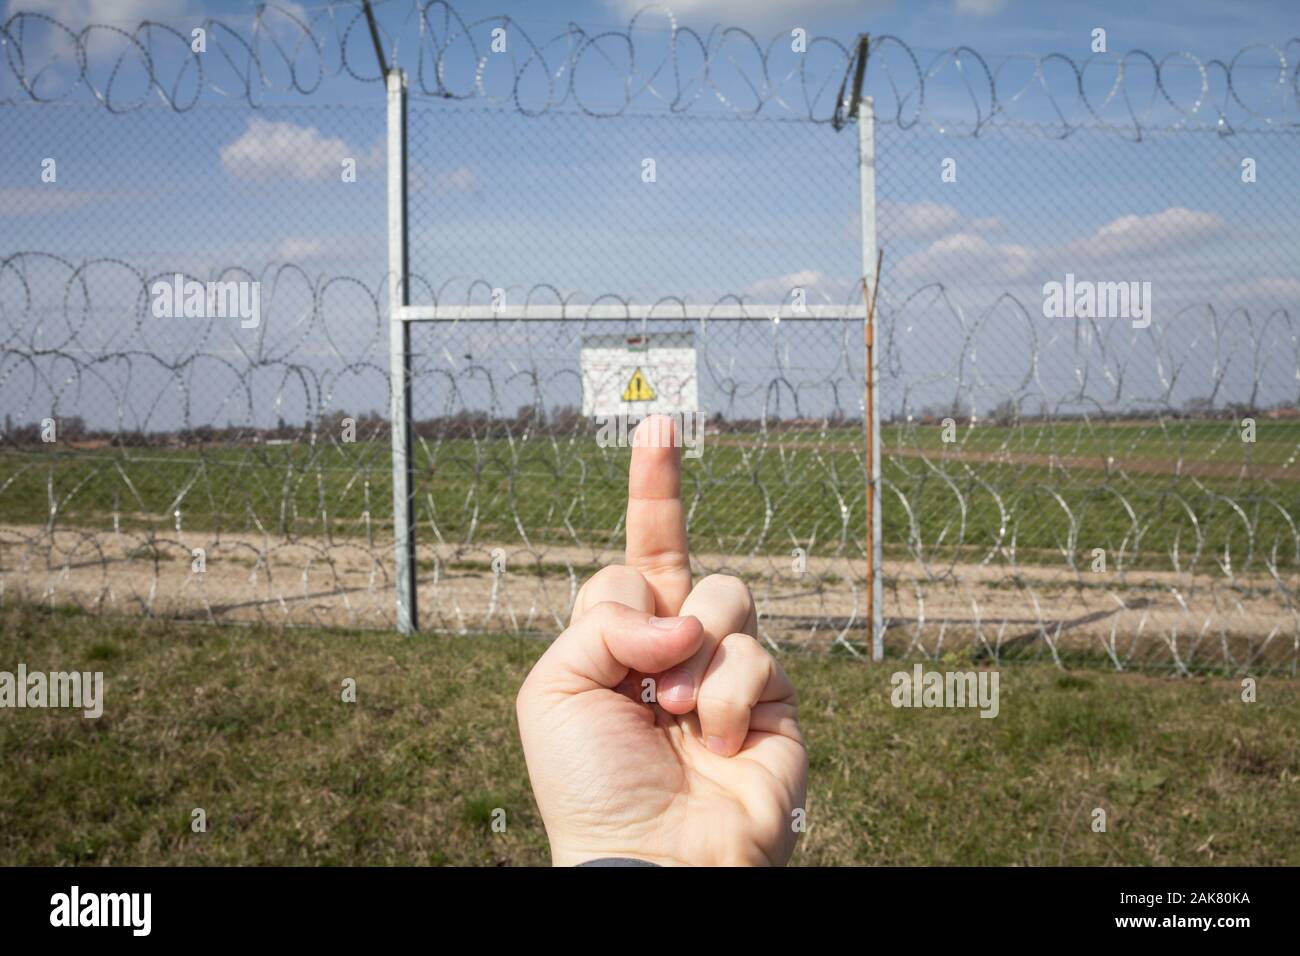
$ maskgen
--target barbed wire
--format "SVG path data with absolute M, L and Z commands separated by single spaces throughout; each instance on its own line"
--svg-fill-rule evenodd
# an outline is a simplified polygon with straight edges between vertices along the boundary
M 416 94 L 450 100 L 477 100 L 532 116 L 565 109 L 606 117 L 644 108 L 832 121 L 854 41 L 827 36 L 791 37 L 797 24 L 767 40 L 736 26 L 715 26 L 704 32 L 682 25 L 667 6 L 649 5 L 633 16 L 624 30 L 589 31 L 575 23 L 539 39 L 508 15 L 468 19 L 446 0 L 387 0 L 378 4 L 379 24 L 392 63 L 408 71 Z M 1300 37 L 1242 48 L 1230 57 L 1203 59 L 1187 51 L 1159 55 L 1138 49 L 1113 54 L 989 56 L 965 46 L 925 54 L 895 35 L 873 36 L 863 93 L 874 97 L 878 120 L 906 128 L 922 123 L 959 135 L 977 135 L 990 124 L 1034 123 L 1064 137 L 1082 126 L 1108 127 L 1139 139 L 1146 130 L 1209 126 L 1225 134 L 1244 128 L 1294 128 L 1300 120 Z M 0 69 L 0 102 L 51 103 L 87 95 L 111 112 L 129 112 L 154 102 L 185 113 L 210 94 L 259 106 L 269 97 L 319 95 L 329 81 L 341 78 L 360 85 L 379 83 L 379 71 L 359 3 L 337 3 L 306 9 L 266 3 L 247 16 L 169 24 L 147 20 L 132 26 L 62 20 L 42 12 L 14 11 L 0 28 L 4 67 Z M 193 29 L 205 30 L 206 52 L 193 50 Z M 619 91 L 613 99 L 597 103 L 593 88 Z
M 889 36 L 874 38 L 864 91 L 876 99 L 879 239 L 890 250 L 880 291 L 887 645 L 893 654 L 1079 660 L 1174 671 L 1296 672 L 1300 651 L 1296 404 L 1300 404 L 1300 319 L 1285 255 L 1295 219 L 1284 190 L 1296 127 L 1297 40 L 1204 62 L 1191 56 L 983 57 L 968 48 L 923 52 Z M 858 251 L 856 144 L 826 128 L 842 88 L 850 44 L 816 36 L 796 55 L 789 30 L 766 41 L 740 29 L 688 30 L 661 8 L 641 12 L 622 30 L 528 33 L 507 16 L 467 20 L 449 3 L 388 0 L 378 5 L 384 41 L 423 102 L 410 113 L 412 302 L 422 306 L 487 305 L 497 289 L 513 304 L 563 305 L 560 322 L 432 320 L 411 327 L 420 599 L 426 628 L 555 632 L 593 568 L 619 559 L 626 466 L 580 413 L 580 353 L 587 333 L 693 333 L 709 452 L 687 466 L 686 495 L 697 572 L 740 573 L 756 593 L 762 638 L 781 648 L 825 644 L 863 653 L 862 321 L 801 318 L 789 293 L 807 283 L 808 304 L 861 309 Z M 0 459 L 0 598 L 20 593 L 100 608 L 224 621 L 391 627 L 393 606 L 387 277 L 379 179 L 337 193 L 292 191 L 291 165 L 261 180 L 229 174 L 202 187 L 215 210 L 176 247 L 161 238 L 168 194 L 130 205 L 88 205 L 74 244 L 49 195 L 22 187 L 8 192 L 21 238 L 0 252 L 0 389 L 6 413 Z M 184 24 L 85 24 L 20 11 L 0 26 L 0 97 L 20 138 L 34 128 L 80 144 L 129 126 L 143 148 L 219 150 L 251 132 L 236 122 L 248 109 L 311 120 L 314 139 L 362 156 L 383 125 L 368 108 L 333 116 L 319 102 L 355 90 L 378 95 L 374 49 L 357 5 L 262 7 L 246 16 Z M 1139 334 L 1126 319 L 1046 319 L 1037 283 L 1071 270 L 1111 276 L 1119 261 L 1162 284 L 1159 318 Z M 258 328 L 209 317 L 160 320 L 151 311 L 152 285 L 174 277 L 259 284 L 263 297 Z M 996 189 L 931 203 L 937 157 L 949 154 L 968 178 L 994 173 L 1041 190 L 1032 214 L 1016 216 Z M 708 151 L 747 171 L 748 194 L 673 189 L 717 172 L 684 161 Z M 1063 147 L 1116 189 L 1108 202 L 1056 180 Z M 649 141 L 666 175 L 661 188 L 626 188 L 627 156 L 643 157 Z M 120 164 L 80 170 L 79 195 L 120 191 Z M 617 237 L 670 236 L 646 256 L 600 230 L 618 196 Z M 688 288 L 698 310 L 752 308 L 744 322 L 683 319 Z M 598 317 L 592 308 L 642 303 L 655 301 L 653 319 Z M 1175 180 L 1171 156 L 1191 138 L 1211 150 L 1176 166 L 1203 177 Z M 519 170 L 540 154 L 555 165 L 543 190 Z M 1269 173 L 1242 193 L 1242 153 Z M 977 138 L 932 151 L 931 131 Z M 1259 446 L 1241 440 L 1246 417 L 1269 435 Z M 677 122 L 684 119 L 777 118 L 774 123 Z M 206 30 L 207 53 L 190 50 L 193 28 Z M 189 573 L 195 548 L 206 553 L 207 573 Z M 1151 129 L 1213 131 L 1160 139 Z M 502 230 L 481 241 L 466 222 Z M 1207 234 L 1238 243 L 1206 249 Z
M 391 624 L 391 540 L 387 419 L 359 415 L 361 452 L 348 448 L 337 427 L 360 393 L 344 381 L 362 379 L 377 409 L 387 404 L 386 279 L 312 273 L 297 264 L 215 269 L 213 277 L 254 277 L 269 288 L 262 326 L 243 340 L 218 328 L 222 320 L 185 320 L 186 335 L 172 340 L 146 321 L 152 274 L 119 260 L 83 261 L 27 251 L 0 260 L 0 387 L 18 424 L 96 413 L 71 447 L 4 433 L 9 465 L 0 487 L 0 594 L 30 590 L 111 610 L 222 620 L 360 626 Z M 887 538 L 888 640 L 901 654 L 938 656 L 955 647 L 1009 661 L 1027 655 L 1062 660 L 1086 647 L 1117 668 L 1294 672 L 1300 657 L 1300 534 L 1290 489 L 1295 461 L 1255 464 L 1236 437 L 1239 416 L 1221 414 L 1261 398 L 1261 375 L 1227 376 L 1229 348 L 1246 355 L 1300 347 L 1291 315 L 1283 311 L 1262 322 L 1238 309 L 1233 333 L 1246 338 L 1220 350 L 1197 422 L 1221 421 L 1218 460 L 1177 447 L 1167 459 L 1101 456 L 1089 441 L 1130 420 L 1144 433 L 1177 432 L 1183 417 L 1167 387 L 1148 394 L 1115 367 L 1124 323 L 1080 318 L 1074 335 L 1033 341 L 1034 369 L 1010 386 L 986 376 L 979 355 L 1000 345 L 987 320 L 947 303 L 947 289 L 927 285 L 880 300 L 882 362 L 904 384 L 886 414 L 884 500 L 898 520 Z M 862 473 L 860 328 L 854 320 L 753 321 L 720 325 L 681 319 L 584 319 L 583 308 L 622 299 L 599 295 L 582 304 L 543 285 L 521 292 L 519 300 L 571 302 L 574 317 L 566 322 L 423 322 L 413 334 L 417 446 L 431 481 L 421 529 L 427 626 L 458 630 L 540 630 L 561 625 L 578 583 L 616 551 L 622 516 L 599 517 L 620 478 L 611 452 L 595 450 L 588 419 L 555 411 L 573 389 L 572 354 L 591 330 L 691 328 L 700 347 L 702 404 L 718 413 L 685 485 L 698 571 L 741 573 L 757 595 L 764 637 L 777 648 L 831 641 L 859 653 Z M 909 395 L 925 383 L 900 365 L 903 341 L 937 302 L 958 347 L 932 374 L 951 386 L 943 411 L 956 427 L 950 446 L 930 443 L 934 426 Z M 1179 342 L 1220 340 L 1224 322 L 1208 302 L 1171 323 Z M 987 445 L 989 386 L 1028 410 L 1003 424 L 1001 445 Z M 442 304 L 469 304 L 494 285 L 486 279 L 438 285 Z M 311 305 L 279 310 L 274 286 L 299 282 Z M 1076 372 L 1074 391 L 1040 374 L 1057 353 Z M 1110 573 L 1100 591 L 1086 555 L 1092 545 L 1106 549 Z M 208 575 L 185 573 L 196 547 L 207 555 Z M 792 574 L 789 548 L 805 549 L 809 567 Z M 334 341 L 338 313 L 346 313 L 347 342 Z M 808 517 L 810 486 L 828 507 Z M 300 413 L 291 426 L 271 420 L 290 407 Z M 737 353 L 758 370 L 738 376 Z M 356 293 L 344 304 L 331 297 L 342 286 Z M 197 380 L 210 397 L 193 402 Z

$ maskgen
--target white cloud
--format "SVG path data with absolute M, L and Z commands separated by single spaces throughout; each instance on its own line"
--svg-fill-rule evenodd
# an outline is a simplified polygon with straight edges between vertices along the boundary
M 1104 225 L 1086 239 L 1064 244 L 1059 251 L 1060 256 L 1090 260 L 1151 255 L 1201 244 L 1221 234 L 1226 226 L 1220 218 L 1210 213 L 1196 211 L 1181 207 L 1172 207 L 1161 212 L 1145 216 L 1129 215 L 1118 218 Z
M 6 216 L 40 215 L 56 213 L 89 205 L 97 201 L 100 197 L 93 192 L 73 190 L 50 184 L 43 187 L 24 187 L 0 188 L 0 208 Z
M 993 16 L 1001 12 L 1006 6 L 1006 0 L 954 0 L 954 11 L 956 15 L 983 18 Z
M 302 4 L 291 0 L 275 0 L 274 6 L 267 7 L 264 15 L 281 13 L 289 15 L 305 24 L 312 24 L 311 12 Z M 282 17 L 272 19 L 284 19 Z
M 956 208 L 950 205 L 925 201 L 910 203 L 885 200 L 879 203 L 880 231 L 891 240 L 921 240 L 932 239 L 952 232 L 961 220 L 960 214 Z
M 8 0 L 7 15 L 11 16 L 19 12 L 40 13 L 76 30 L 91 24 L 103 24 L 131 30 L 145 20 L 167 24 L 175 27 L 200 25 L 208 16 L 201 0 Z M 300 36 L 300 31 L 284 14 L 290 15 L 305 23 L 312 23 L 312 12 L 296 0 L 276 0 L 263 13 L 262 30 L 290 29 Z M 239 23 L 251 25 L 256 16 L 255 10 L 231 10 L 211 13 L 226 24 Z
M 892 6 L 891 0 L 667 0 L 666 4 L 677 18 L 701 22 L 758 26 L 795 26 L 816 18 L 836 16 L 855 16 Z M 630 18 L 649 4 L 652 0 L 604 0 L 605 6 L 615 15 Z M 647 19 L 656 15 L 648 12 Z M 657 14 L 662 19 L 662 10 Z
M 41 13 L 76 29 L 95 23 L 133 28 L 145 19 L 167 23 L 202 19 L 203 15 L 198 4 L 192 0 L 10 0 L 7 11 L 10 16 L 19 12 Z
M 438 169 L 414 157 L 408 168 L 408 185 L 413 195 L 430 194 L 440 196 L 452 194 L 470 194 L 480 192 L 485 186 L 484 180 L 477 170 L 467 164 L 450 169 Z
M 476 172 L 468 166 L 462 166 L 446 173 L 438 174 L 435 178 L 435 185 L 440 191 L 457 192 L 474 192 L 482 187 L 482 181 Z
M 358 169 L 377 168 L 382 164 L 382 153 L 379 144 L 367 151 L 340 138 L 324 136 L 316 127 L 285 121 L 271 121 L 258 117 L 251 117 L 245 132 L 238 138 L 220 149 L 220 158 L 227 171 L 239 178 L 253 180 L 291 179 L 301 181 L 320 179 L 339 179 L 343 171 L 342 160 L 349 158 L 356 160 Z
M 1079 271 L 1100 262 L 1123 258 L 1129 264 L 1173 250 L 1185 250 L 1208 242 L 1225 233 L 1225 223 L 1214 214 L 1177 207 L 1149 215 L 1127 215 L 1108 222 L 1084 239 L 1069 241 L 1056 246 L 1034 248 L 1017 244 L 991 242 L 979 232 L 997 232 L 1004 224 L 995 217 L 970 221 L 959 231 L 935 240 L 925 249 L 900 259 L 894 271 L 901 277 L 909 280 L 950 282 L 978 277 L 981 281 L 1002 282 L 1028 279 L 1036 272 Z
M 807 305 L 835 304 L 841 302 L 854 284 L 833 278 L 815 269 L 805 269 L 781 276 L 764 278 L 752 283 L 744 292 L 745 301 L 755 304 L 789 305 L 792 301 L 792 291 L 797 288 L 805 289 Z
M 291 237 L 281 241 L 274 250 L 273 258 L 280 261 L 300 263 L 307 260 L 318 258 L 326 251 L 323 243 L 316 239 Z
M 883 200 L 878 205 L 880 234 L 889 241 L 921 241 L 935 239 L 955 232 L 980 233 L 1002 231 L 1006 225 L 997 216 L 965 220 L 957 208 L 947 204 L 922 201 L 912 203 Z
M 201 9 L 194 0 L 8 0 L 6 18 L 22 12 L 47 16 L 77 34 L 90 25 L 101 24 L 132 32 L 144 20 L 173 24 L 200 23 L 204 17 Z M 79 52 L 73 39 L 62 29 L 30 19 L 24 22 L 22 50 L 24 71 L 30 76 L 49 70 L 59 73 L 76 68 Z M 92 67 L 110 65 L 124 52 L 132 63 L 136 52 L 128 39 L 111 31 L 99 30 L 88 35 L 88 42 L 82 49 Z
M 1285 306 L 1294 310 L 1300 303 L 1300 279 L 1292 277 L 1262 276 L 1229 284 L 1223 288 L 1222 300 L 1231 303 L 1242 301 L 1254 304 L 1266 304 L 1274 306 Z
M 909 255 L 899 262 L 893 271 L 901 278 L 951 283 L 961 277 L 979 276 L 984 281 L 1014 281 L 1026 278 L 1034 268 L 1035 254 L 1030 248 L 1015 244 L 994 244 L 976 233 L 962 232 L 939 239 L 922 251 Z

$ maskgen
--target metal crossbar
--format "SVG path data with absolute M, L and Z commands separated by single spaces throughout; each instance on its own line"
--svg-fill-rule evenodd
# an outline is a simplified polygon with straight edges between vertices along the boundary
M 400 69 L 388 72 L 388 188 L 390 275 L 390 357 L 396 622 L 399 631 L 409 635 L 419 628 L 415 499 L 413 488 L 412 383 L 410 325 L 421 322 L 521 322 L 652 321 L 733 322 L 865 321 L 869 314 L 866 307 L 773 303 L 751 304 L 722 302 L 704 306 L 670 298 L 649 304 L 626 303 L 490 305 L 411 306 L 408 227 L 407 78 Z M 873 393 L 866 406 L 875 421 L 864 421 L 867 445 L 865 482 L 870 500 L 864 539 L 869 553 L 866 570 L 868 643 L 874 660 L 883 660 L 883 578 L 876 573 L 882 562 L 879 406 L 876 379 L 869 371 L 866 378 Z M 868 42 L 864 36 L 859 41 L 852 100 L 859 131 L 859 192 L 861 204 L 862 288 L 876 287 L 878 264 L 875 223 L 874 101 L 860 95 Z M 871 331 L 866 325 L 865 342 L 871 342 Z M 868 347 L 869 361 L 877 361 Z

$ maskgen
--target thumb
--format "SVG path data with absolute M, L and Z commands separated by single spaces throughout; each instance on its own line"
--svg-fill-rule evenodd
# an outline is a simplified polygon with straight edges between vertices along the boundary
M 644 673 L 659 673 L 689 659 L 702 644 L 703 626 L 694 616 L 663 618 L 614 602 L 602 602 L 589 609 L 555 640 L 534 667 L 520 692 L 521 698 L 537 693 L 569 695 L 600 688 L 615 689 L 632 670 Z

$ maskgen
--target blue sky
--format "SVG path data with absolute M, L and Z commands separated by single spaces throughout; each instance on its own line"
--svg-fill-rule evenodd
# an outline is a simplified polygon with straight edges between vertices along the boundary
M 1296 135 L 1259 127 L 1298 121 L 1291 74 L 1278 84 L 1277 56 L 1251 50 L 1233 72 L 1238 92 L 1265 122 L 1232 105 L 1236 136 L 1147 129 L 1136 139 L 1123 96 L 1112 96 L 1101 113 L 1115 129 L 1066 132 L 1042 88 L 1030 85 L 1008 113 L 1038 129 L 992 128 L 975 140 L 953 133 L 990 105 L 973 60 L 962 60 L 977 106 L 945 49 L 963 44 L 985 54 L 1004 102 L 1030 80 L 1036 57 L 1059 51 L 1083 63 L 1095 27 L 1105 28 L 1110 53 L 1189 51 L 1203 61 L 1230 57 L 1246 45 L 1300 38 L 1300 3 L 1045 3 L 987 0 L 904 2 L 688 0 L 675 5 L 679 24 L 707 36 L 717 22 L 746 26 L 774 45 L 770 75 L 780 94 L 754 121 L 736 120 L 691 78 L 692 50 L 684 44 L 682 64 L 693 105 L 677 118 L 646 94 L 626 118 L 590 119 L 566 104 L 535 120 L 476 98 L 462 103 L 412 98 L 412 268 L 448 301 L 483 300 L 492 285 L 520 294 L 545 283 L 586 302 L 608 292 L 643 302 L 671 294 L 706 303 L 731 294 L 770 304 L 805 286 L 813 302 L 853 303 L 860 274 L 856 132 L 807 122 L 788 36 L 794 26 L 847 43 L 860 31 L 903 38 L 928 72 L 925 114 L 892 97 L 889 76 L 910 81 L 903 48 L 883 46 L 867 82 L 885 122 L 878 135 L 879 223 L 886 254 L 885 307 L 897 361 L 918 374 L 914 404 L 938 403 L 962 376 L 979 383 L 985 405 L 1038 360 L 1057 394 L 1078 374 L 1080 345 L 1074 331 L 1023 318 L 1041 305 L 1040 286 L 1069 272 L 1100 280 L 1150 280 L 1156 288 L 1159 334 L 1135 339 L 1121 329 L 1133 366 L 1127 398 L 1194 398 L 1219 378 L 1239 392 L 1264 379 L 1273 399 L 1293 396 L 1296 358 L 1289 326 L 1232 340 L 1224 323 L 1265 322 L 1283 310 L 1300 323 L 1300 157 Z M 70 86 L 66 52 L 37 85 L 78 105 L 32 106 L 17 88 L 12 70 L 0 70 L 0 99 L 15 101 L 0 152 L 0 222 L 4 252 L 52 252 L 73 263 L 111 258 L 79 276 L 74 295 L 93 301 L 93 315 L 69 314 L 66 267 L 38 256 L 23 259 L 22 273 L 44 296 L 45 319 L 20 331 L 34 348 L 76 344 L 88 350 L 135 347 L 180 357 L 200 348 L 262 358 L 314 351 L 322 363 L 344 356 L 384 362 L 380 320 L 386 263 L 383 111 L 379 88 L 303 59 L 301 80 L 312 94 L 259 92 L 260 110 L 209 88 L 235 89 L 239 77 L 209 51 L 200 106 L 179 115 L 166 108 L 130 61 L 115 76 L 114 101 L 144 106 L 116 117 Z M 255 342 L 231 330 L 155 329 L 139 322 L 129 269 L 148 275 L 180 269 L 205 278 L 235 268 L 262 278 L 271 320 Z M 9 0 L 8 8 L 49 12 L 73 24 L 166 20 L 184 32 L 208 15 L 247 29 L 251 6 L 231 0 Z M 540 44 L 579 22 L 589 34 L 625 28 L 633 3 L 463 0 L 455 6 L 467 22 L 510 15 Z M 824 377 L 803 341 L 755 345 L 758 387 L 784 365 L 813 380 Z M 1166 127 L 1180 115 L 1152 93 L 1150 67 L 1131 57 L 1129 90 L 1150 127 Z M 581 70 L 580 94 L 591 104 L 618 104 L 622 77 L 591 57 Z M 182 48 L 162 37 L 153 55 L 183 102 L 196 93 Z M 408 70 L 415 70 L 415 33 L 398 30 L 410 0 L 387 0 L 376 7 Z M 715 72 L 718 87 L 744 105 L 755 53 L 734 35 L 729 42 L 741 68 Z M 662 13 L 641 20 L 637 47 L 643 71 L 666 53 Z M 103 94 L 121 38 L 93 32 L 90 74 Z M 1167 68 L 1171 95 L 1183 107 L 1198 100 L 1199 73 L 1176 57 Z M 823 47 L 807 60 L 826 107 L 844 63 Z M 1074 123 L 1083 120 L 1071 73 L 1057 61 L 1046 78 Z M 472 90 L 473 57 L 456 48 L 447 57 L 448 87 Z M 483 83 L 493 97 L 509 93 L 515 73 L 503 58 L 488 61 Z M 1091 66 L 1084 87 L 1100 103 L 1114 77 L 1113 59 Z M 17 273 L 0 276 L 0 307 L 19 316 Z M 358 28 L 348 42 L 360 70 L 374 69 L 368 36 Z M 977 333 L 988 340 L 973 378 L 963 336 Z M 323 27 L 332 12 L 309 2 L 285 7 Z M 1115 378 L 1116 341 L 1087 360 Z M 271 56 L 264 64 L 271 86 L 283 89 L 289 74 Z M 1259 181 L 1244 186 L 1239 168 L 1244 156 L 1259 161 Z M 540 77 L 530 72 L 522 84 L 526 103 L 539 104 Z M 40 162 L 58 158 L 58 183 L 40 182 Z M 269 31 L 290 45 L 299 37 L 283 19 Z M 27 47 L 60 56 L 57 33 Z M 356 160 L 357 182 L 340 181 L 340 159 Z M 1209 103 L 1223 93 L 1223 71 L 1211 69 Z M 640 179 L 646 157 L 658 163 L 653 187 Z M 938 175 L 945 158 L 958 164 L 955 183 Z M 1191 371 L 1179 384 L 1168 380 L 1179 360 Z M 1214 108 L 1202 102 L 1195 121 L 1213 122 Z M 331 15 L 346 26 L 353 9 L 340 4 Z M 472 28 L 485 49 L 491 22 Z M 673 85 L 662 72 L 655 87 L 671 96 Z M 1300 40 L 1285 49 L 1293 71 Z
M 1300 6 L 1292 0 L 1152 0 L 1136 4 L 1128 0 L 744 0 L 681 0 L 672 6 L 678 25 L 705 33 L 717 26 L 737 26 L 750 30 L 764 42 L 795 27 L 849 42 L 860 32 L 900 37 L 919 53 L 933 53 L 965 45 L 994 60 L 1061 53 L 1081 61 L 1089 56 L 1094 28 L 1107 30 L 1107 51 L 1113 54 L 1145 49 L 1158 57 L 1183 50 L 1205 61 L 1227 57 L 1255 43 L 1282 46 L 1300 36 Z M 75 27 L 94 22 L 129 27 L 146 18 L 182 27 L 208 16 L 239 23 L 258 5 L 247 0 L 6 0 L 6 12 L 29 11 L 51 15 Z M 631 16 L 643 7 L 641 0 L 460 0 L 453 5 L 467 22 L 508 15 L 538 41 L 553 36 L 575 21 L 591 33 L 625 29 Z M 288 0 L 270 6 L 319 23 L 330 16 L 347 23 L 356 5 L 344 2 L 332 5 L 311 0 Z M 375 8 L 390 37 L 412 29 L 414 0 L 377 0 Z M 647 32 L 660 30 L 666 20 L 653 8 L 638 21 Z M 368 38 L 363 30 L 353 39 L 368 48 Z M 1294 66 L 1295 48 L 1288 54 Z
M 1092 28 L 1106 27 L 1114 49 L 1142 48 L 1160 52 L 1186 50 L 1207 58 L 1254 43 L 1274 43 L 1297 36 L 1297 5 L 1289 0 L 1147 0 L 1139 4 L 1128 0 L 888 0 L 681 0 L 672 5 L 680 24 L 706 30 L 717 23 L 742 26 L 768 35 L 798 25 L 829 35 L 850 37 L 861 31 L 898 34 L 917 47 L 934 50 L 965 44 L 993 54 L 1066 52 L 1087 53 Z M 572 20 L 594 28 L 623 29 L 631 13 L 643 6 L 636 0 L 462 0 L 454 5 L 468 18 L 507 15 L 527 25 L 562 27 Z M 241 0 L 26 0 L 11 2 L 8 9 L 79 11 L 101 21 L 132 22 L 146 16 L 163 19 L 198 9 L 214 17 L 247 12 L 252 4 Z M 375 5 L 385 17 L 396 4 L 382 2 Z M 300 0 L 301 6 L 312 10 L 324 5 Z

